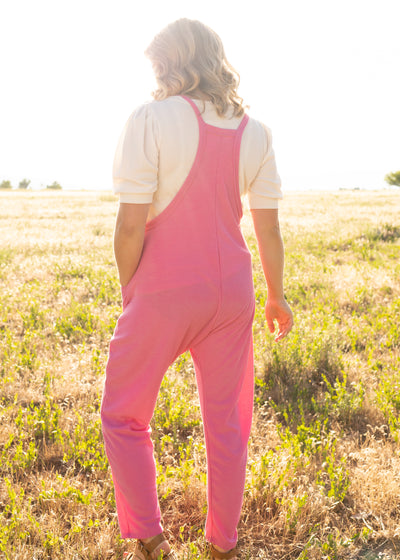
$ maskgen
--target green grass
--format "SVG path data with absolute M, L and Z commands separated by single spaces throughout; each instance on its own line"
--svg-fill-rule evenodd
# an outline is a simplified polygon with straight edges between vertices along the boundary
M 400 469 L 400 283 L 400 228 L 398 224 L 399 194 L 390 192 L 288 193 L 280 211 L 286 249 L 285 294 L 295 313 L 295 326 L 289 337 L 277 345 L 265 327 L 264 312 L 266 292 L 248 212 L 243 218 L 243 228 L 253 259 L 257 305 L 254 325 L 255 371 L 256 377 L 253 430 L 251 435 L 245 495 L 239 533 L 241 558 L 302 559 L 400 558 L 400 488 L 398 481 Z M 119 538 L 110 470 L 104 453 L 99 416 L 99 408 L 109 341 L 121 309 L 120 291 L 112 251 L 112 236 L 117 199 L 108 193 L 12 192 L 1 192 L 0 300 L 0 557 L 6 560 L 59 559 L 83 560 L 120 559 L 130 545 Z M 165 527 L 181 558 L 189 559 L 207 558 L 203 531 L 206 509 L 206 464 L 200 412 L 190 354 L 185 354 L 170 368 L 164 380 L 152 424 L 160 501 Z

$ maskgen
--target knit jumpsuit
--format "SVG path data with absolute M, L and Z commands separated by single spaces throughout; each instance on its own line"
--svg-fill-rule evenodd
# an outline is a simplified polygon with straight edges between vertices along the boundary
M 156 486 L 156 470 L 149 427 L 162 379 L 167 369 L 179 355 L 189 350 L 194 363 L 204 429 L 207 457 L 207 485 L 208 507 L 205 535 L 208 541 L 225 549 L 233 548 L 237 540 L 237 528 L 243 499 L 248 441 L 252 418 L 253 396 L 253 367 L 252 324 L 254 313 L 254 298 L 251 257 L 240 230 L 242 211 L 238 179 L 239 158 L 241 137 L 249 118 L 246 114 L 236 130 L 219 128 L 205 123 L 197 106 L 190 98 L 185 97 L 196 113 L 199 127 L 199 144 L 193 165 L 184 183 L 167 208 L 146 224 L 143 252 L 138 268 L 128 285 L 122 288 L 123 309 L 110 344 L 101 412 L 105 448 L 112 471 L 120 530 L 123 538 L 149 538 L 162 532 L 161 519 Z

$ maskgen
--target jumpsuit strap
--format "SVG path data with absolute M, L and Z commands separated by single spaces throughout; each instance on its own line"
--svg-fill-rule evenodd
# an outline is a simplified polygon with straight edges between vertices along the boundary
M 191 105 L 195 112 L 200 124 L 204 125 L 205 123 L 202 117 L 201 118 L 201 113 L 198 107 L 194 101 L 189 97 L 185 95 L 182 95 L 180 96 L 184 99 Z
M 184 99 L 191 105 L 195 112 L 199 122 L 202 126 L 206 124 L 201 115 L 201 113 L 198 107 L 194 101 L 189 97 L 185 95 L 181 95 L 180 97 Z M 245 114 L 240 123 L 237 129 L 220 129 L 223 130 L 231 130 L 236 133 L 240 140 L 243 131 L 249 119 L 249 115 Z
M 239 127 L 235 130 L 241 139 L 241 134 L 249 120 L 249 115 L 245 114 L 241 121 Z

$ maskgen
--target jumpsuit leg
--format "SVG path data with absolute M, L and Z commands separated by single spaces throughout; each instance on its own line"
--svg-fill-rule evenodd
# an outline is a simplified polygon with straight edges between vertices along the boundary
M 111 342 L 101 409 L 102 427 L 106 451 L 112 471 L 119 524 L 122 538 L 148 538 L 162 532 L 161 517 L 156 488 L 156 471 L 150 425 L 163 376 L 168 368 L 180 354 L 186 351 L 195 334 L 208 323 L 211 310 L 215 305 L 213 297 L 200 287 L 194 291 L 190 288 L 146 296 L 135 296 L 126 305 L 119 319 Z M 196 324 L 192 324 L 192 313 L 196 315 Z
M 254 312 L 254 302 L 241 315 L 229 321 L 222 327 L 216 329 L 198 344 L 190 348 L 195 367 L 204 427 L 207 455 L 207 483 L 208 511 L 205 530 L 206 540 L 224 549 L 232 549 L 237 543 L 237 529 L 242 505 L 246 471 L 247 449 L 252 420 L 254 380 L 252 333 L 252 324 Z
M 180 340 L 182 333 L 178 325 L 171 325 L 160 304 L 148 305 L 146 299 L 134 298 L 121 315 L 111 342 L 101 409 L 102 428 L 107 456 L 111 467 L 114 484 L 118 518 L 122 538 L 148 538 L 162 532 L 160 508 L 158 502 L 156 483 L 156 471 L 150 425 L 162 379 L 169 366 L 180 353 Z

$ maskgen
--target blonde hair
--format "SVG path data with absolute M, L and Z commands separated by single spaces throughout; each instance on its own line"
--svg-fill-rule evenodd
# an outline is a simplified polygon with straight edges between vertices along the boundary
M 145 53 L 152 63 L 158 87 L 152 94 L 156 100 L 162 100 L 172 95 L 190 94 L 211 100 L 214 105 L 219 116 L 224 116 L 229 107 L 233 107 L 233 116 L 243 116 L 245 109 L 242 98 L 238 96 L 237 91 L 240 79 L 239 75 L 227 60 L 221 39 L 213 30 L 199 21 L 182 18 L 170 24 L 155 36 Z

